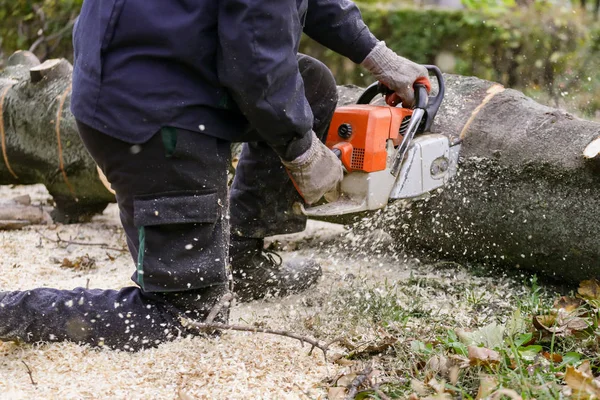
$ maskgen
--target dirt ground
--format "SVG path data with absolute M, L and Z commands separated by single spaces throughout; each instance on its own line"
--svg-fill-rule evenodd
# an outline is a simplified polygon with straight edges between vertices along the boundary
M 327 382 L 347 367 L 325 359 L 319 350 L 309 355 L 309 348 L 292 339 L 262 334 L 227 332 L 217 339 L 188 338 L 137 353 L 93 349 L 72 344 L 17 345 L 13 343 L 0 343 L 0 399 L 303 399 L 327 399 Z M 487 296 L 490 311 L 482 310 L 475 316 L 456 302 L 450 285 L 440 288 L 420 284 L 411 289 L 407 302 L 422 298 L 420 307 L 435 310 L 436 315 L 452 315 L 453 323 L 467 326 L 484 321 L 482 315 L 490 314 L 510 304 L 509 282 L 496 277 L 474 277 L 463 271 L 450 270 L 385 251 L 385 243 L 389 238 L 379 232 L 368 232 L 359 237 L 342 226 L 311 221 L 306 232 L 270 239 L 286 259 L 302 256 L 314 257 L 323 265 L 324 275 L 318 286 L 300 295 L 235 305 L 230 322 L 240 324 L 258 324 L 278 329 L 293 330 L 300 326 L 297 322 L 319 315 L 319 304 L 359 279 L 377 288 L 395 282 L 421 277 L 440 282 L 469 281 L 469 286 L 477 296 Z M 117 250 L 125 244 L 115 205 L 110 205 L 102 215 L 85 224 L 28 227 L 19 231 L 0 231 L 0 290 L 20 290 L 43 286 L 70 289 L 76 287 L 118 288 L 132 284 L 130 277 L 134 268 L 128 253 Z M 15 187 L 0 187 L 0 198 L 28 193 L 36 204 L 45 202 L 48 196 L 43 186 Z M 73 261 L 85 256 L 96 261 L 94 268 L 78 270 L 61 266 L 65 259 Z M 99 246 L 70 244 L 66 241 L 106 244 L 110 249 Z

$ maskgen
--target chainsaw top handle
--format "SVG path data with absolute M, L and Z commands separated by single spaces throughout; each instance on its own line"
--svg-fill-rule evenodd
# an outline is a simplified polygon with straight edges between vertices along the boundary
M 441 71 L 437 66 L 431 65 L 424 65 L 424 67 L 436 77 L 438 84 L 438 93 L 434 96 L 428 96 L 428 85 L 424 82 L 419 82 L 420 78 L 414 83 L 416 108 L 424 109 L 426 113 L 424 124 L 423 131 L 429 131 L 435 116 L 442 102 L 445 92 L 445 83 Z M 393 100 L 393 96 L 396 96 L 392 90 L 379 82 L 375 82 L 366 88 L 357 101 L 357 104 L 369 104 L 373 98 L 379 94 L 386 95 L 386 103 L 395 106 L 398 102 Z

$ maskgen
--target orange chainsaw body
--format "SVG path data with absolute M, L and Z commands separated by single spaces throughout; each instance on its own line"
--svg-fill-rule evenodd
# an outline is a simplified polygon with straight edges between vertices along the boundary
M 326 146 L 333 150 L 339 150 L 342 163 L 348 172 L 356 171 L 371 172 L 386 170 L 388 153 L 386 146 L 389 139 L 393 141 L 394 146 L 398 146 L 401 142 L 403 137 L 400 133 L 403 121 L 408 122 L 413 111 L 410 109 L 397 107 L 366 105 L 350 105 L 337 108 L 332 118 L 326 141 Z

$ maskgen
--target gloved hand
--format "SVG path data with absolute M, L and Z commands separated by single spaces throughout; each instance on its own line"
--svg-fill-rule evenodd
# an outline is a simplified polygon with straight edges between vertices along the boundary
M 414 103 L 414 94 L 413 85 L 416 80 L 421 77 L 428 77 L 428 72 L 426 68 L 407 59 L 398 55 L 392 50 L 387 47 L 384 41 L 380 41 L 371 51 L 360 65 L 365 68 L 374 75 L 375 78 L 397 93 L 403 101 L 404 107 L 412 107 Z
M 328 192 L 336 191 L 343 178 L 343 171 L 341 162 L 335 154 L 321 142 L 314 132 L 311 131 L 312 141 L 310 147 L 300 155 L 291 161 L 287 161 L 282 158 L 282 163 L 286 167 L 293 182 L 296 188 L 307 204 L 312 204 L 318 201 Z

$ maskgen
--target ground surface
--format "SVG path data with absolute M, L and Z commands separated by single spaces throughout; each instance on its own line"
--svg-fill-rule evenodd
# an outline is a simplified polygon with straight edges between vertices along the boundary
M 346 368 L 358 368 L 326 360 L 319 350 L 308 356 L 308 348 L 291 339 L 259 334 L 228 332 L 218 339 L 185 339 L 135 354 L 92 349 L 71 344 L 23 345 L 0 343 L 0 399 L 13 399 L 310 399 L 326 398 L 333 377 L 343 374 Z M 341 336 L 366 340 L 376 337 L 382 328 L 366 317 L 372 295 L 392 299 L 401 311 L 402 330 L 425 333 L 440 328 L 467 328 L 481 325 L 505 316 L 512 300 L 523 288 L 506 278 L 474 276 L 467 270 L 447 264 L 424 264 L 415 259 L 387 252 L 385 244 L 389 238 L 379 232 L 350 233 L 339 225 L 312 222 L 305 233 L 277 238 L 273 246 L 286 250 L 281 253 L 285 259 L 300 256 L 313 256 L 322 263 L 325 275 L 317 287 L 305 293 L 284 299 L 270 299 L 234 306 L 232 323 L 252 324 L 299 332 L 325 339 Z M 129 285 L 133 266 L 129 254 L 118 250 L 125 245 L 115 208 L 112 204 L 103 214 L 87 224 L 29 227 L 19 231 L 0 231 L 0 290 L 13 290 L 47 286 L 68 289 L 75 287 L 117 288 Z M 0 187 L 0 198 L 28 192 L 35 202 L 44 202 L 48 196 L 42 186 L 23 188 Z M 95 261 L 95 267 L 86 270 L 62 267 L 65 259 L 75 262 L 86 256 Z M 64 241 L 107 244 L 110 248 L 69 244 Z M 392 286 L 394 297 L 386 297 Z

